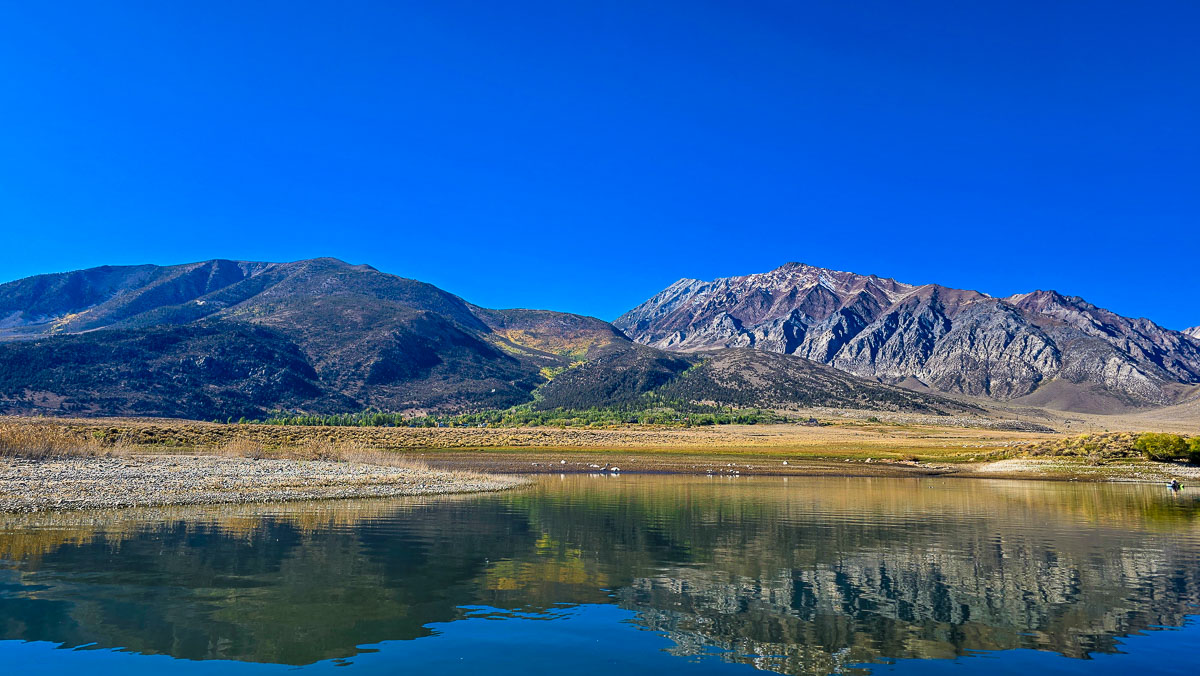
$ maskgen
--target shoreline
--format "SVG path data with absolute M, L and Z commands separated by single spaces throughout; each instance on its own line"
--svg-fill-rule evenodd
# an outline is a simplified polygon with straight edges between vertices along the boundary
M 184 505 L 270 503 L 341 499 L 463 494 L 505 490 L 529 483 L 526 478 L 418 467 L 399 467 L 310 460 L 236 458 L 211 455 L 160 455 L 129 453 L 109 456 L 82 456 L 29 459 L 14 457 L 0 458 L 0 512 L 11 513 Z
M 685 475 L 732 479 L 744 477 L 924 478 L 1059 481 L 1157 484 L 1179 477 L 1188 488 L 1200 485 L 1200 467 L 1141 462 L 1093 466 L 1071 458 L 1020 458 L 958 465 L 819 459 L 776 460 L 742 459 L 738 462 L 720 462 L 710 457 L 644 456 L 578 450 L 573 453 L 553 452 L 535 456 L 524 453 L 498 457 L 495 452 L 423 455 L 428 467 L 402 467 L 310 460 L 236 458 L 215 455 L 126 453 L 112 456 L 85 456 L 32 459 L 0 457 L 0 513 L 28 513 L 202 505 L 264 504 L 437 495 L 465 495 L 506 490 L 532 484 L 536 477 L 558 474 L 627 476 L 646 475 Z M 597 462 L 601 457 L 618 458 L 621 462 Z
M 482 492 L 508 489 L 532 482 L 531 474 L 672 474 L 708 476 L 959 478 L 1164 484 L 1176 478 L 1188 486 L 1200 486 L 1200 466 L 1132 459 L 1029 454 L 1022 449 L 1065 437 L 1035 432 L 860 420 L 827 421 L 819 427 L 793 424 L 727 426 L 689 429 L 637 428 L 415 428 L 290 427 L 153 419 L 37 419 L 4 417 L 9 455 L 0 457 L 0 513 L 180 505 L 269 503 Z M 32 458 L 41 443 L 44 457 Z
M 905 461 L 877 458 L 820 458 L 782 452 L 766 455 L 668 454 L 636 453 L 623 449 L 607 450 L 556 449 L 551 451 L 429 451 L 418 456 L 432 467 L 493 473 L 541 475 L 560 474 L 664 474 L 735 477 L 742 476 L 868 478 L 872 477 L 899 478 L 999 479 L 1109 483 L 1166 483 L 1175 477 L 1190 486 L 1200 485 L 1200 466 L 1142 461 L 1120 461 L 1094 465 L 1082 458 L 1062 457 L 1022 457 L 979 462 L 950 463 Z

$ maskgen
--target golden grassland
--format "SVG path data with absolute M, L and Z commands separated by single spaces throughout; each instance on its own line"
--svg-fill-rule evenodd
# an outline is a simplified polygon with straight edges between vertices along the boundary
M 394 466 L 428 467 L 469 472 L 590 472 L 615 467 L 628 471 L 714 474 L 943 475 L 1157 481 L 1167 476 L 1200 477 L 1188 467 L 1080 452 L 1076 435 L 935 424 L 935 419 L 910 422 L 839 415 L 822 419 L 820 427 L 799 424 L 735 425 L 695 428 L 636 427 L 600 428 L 466 428 L 318 427 L 212 423 L 182 420 L 113 418 L 102 419 L 0 418 L 0 454 L 49 455 L 66 452 L 85 455 L 120 453 L 182 453 L 228 455 L 237 457 L 330 460 Z
M 568 452 L 623 450 L 672 454 L 705 454 L 730 455 L 780 452 L 830 458 L 902 457 L 916 453 L 946 461 L 962 461 L 1058 437 L 1054 434 L 918 424 L 906 424 L 850 419 L 813 427 L 797 424 L 735 425 L 688 428 L 646 427 L 590 428 L 467 428 L 318 427 L 212 423 L 180 420 L 115 418 L 107 419 L 75 419 L 0 417 L 0 430 L 26 449 L 59 447 L 74 441 L 98 454 L 111 447 L 152 447 L 158 450 L 183 449 L 210 450 L 235 442 L 270 453 L 337 443 L 364 450 L 437 452 L 458 450 L 519 451 L 538 449 Z M 4 453 L 4 441 L 0 439 L 0 454 Z
M 1066 433 L 1075 434 L 1094 432 L 1163 432 L 1188 435 L 1200 435 L 1200 391 L 1195 395 L 1181 403 L 1169 406 L 1107 414 L 1066 412 L 1037 407 L 1022 406 L 1012 403 L 1004 403 L 974 399 L 973 403 L 983 406 L 991 416 L 1042 423 Z
M 166 454 L 186 452 L 233 458 L 300 460 L 351 463 L 420 470 L 429 468 L 427 462 L 418 456 L 401 454 L 372 447 L 356 440 L 321 437 L 307 438 L 287 445 L 273 445 L 246 435 L 230 435 L 215 443 L 174 443 L 176 439 L 153 436 L 139 438 L 136 434 L 118 434 L 110 437 L 108 428 L 103 431 L 74 425 L 70 422 L 32 418 L 0 418 L 0 457 L 44 458 L 67 457 L 110 457 L 141 453 Z M 453 473 L 474 478 L 476 473 L 462 471 Z

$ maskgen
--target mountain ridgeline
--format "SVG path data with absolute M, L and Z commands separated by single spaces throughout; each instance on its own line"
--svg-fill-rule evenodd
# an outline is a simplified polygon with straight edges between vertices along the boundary
M 495 310 L 480 308 L 434 286 L 325 257 L 282 264 L 218 260 L 174 266 L 110 266 L 27 278 L 0 285 L 0 412 L 28 414 L 169 416 L 195 418 L 262 417 L 274 410 L 337 413 L 367 409 L 417 413 L 461 412 L 529 404 L 535 407 L 645 406 L 660 402 L 690 402 L 708 405 L 789 407 L 813 405 L 951 413 L 969 408 L 944 398 L 855 377 L 802 358 L 735 349 L 688 354 L 636 344 L 609 322 L 573 314 L 525 309 Z
M 1037 291 L 1002 298 L 931 284 L 917 286 L 883 278 L 790 263 L 770 272 L 705 281 L 683 278 L 613 322 L 639 344 L 682 353 L 741 346 L 805 358 L 862 378 L 921 390 L 1006 400 L 1084 412 L 1111 412 L 1128 408 L 1168 404 L 1196 395 L 1200 377 L 1200 327 L 1183 332 L 1168 330 L 1146 319 L 1130 319 L 1054 291 Z

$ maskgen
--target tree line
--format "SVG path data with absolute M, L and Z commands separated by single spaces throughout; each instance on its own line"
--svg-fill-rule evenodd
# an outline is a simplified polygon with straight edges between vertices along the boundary
M 630 424 L 641 425 L 690 427 L 735 424 L 760 424 L 783 421 L 783 416 L 759 409 L 733 409 L 691 404 L 682 404 L 640 409 L 616 407 L 592 407 L 584 409 L 557 408 L 541 410 L 525 405 L 503 410 L 487 410 L 463 414 L 414 416 L 398 413 L 368 411 L 324 415 L 299 413 L 275 412 L 258 423 L 277 425 L 375 427 L 580 427 L 626 425 Z

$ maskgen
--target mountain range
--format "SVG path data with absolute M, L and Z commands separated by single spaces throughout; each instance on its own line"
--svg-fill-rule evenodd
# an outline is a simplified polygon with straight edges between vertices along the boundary
M 329 258 L 282 263 L 215 260 L 175 266 L 110 266 L 31 277 L 0 285 L 0 412 L 87 415 L 141 415 L 197 418 L 260 417 L 271 411 L 342 412 L 370 409 L 418 413 L 466 411 L 526 404 L 538 407 L 644 406 L 647 401 L 685 401 L 710 405 L 790 407 L 814 405 L 949 413 L 970 409 L 972 405 L 856 376 L 801 357 L 735 347 L 688 354 L 634 343 L 617 327 L 598 319 L 566 313 L 523 309 L 495 310 L 479 307 L 432 285 Z
M 681 279 L 613 322 L 635 342 L 681 354 L 735 346 L 803 357 L 859 377 L 918 390 L 1018 402 L 1084 412 L 1111 412 L 1128 408 L 1170 404 L 1196 394 L 1200 378 L 1200 327 L 1183 332 L 1168 330 L 1147 319 L 1129 319 L 1074 297 L 1051 291 L 1037 291 L 998 298 L 983 293 L 931 284 L 913 285 L 886 278 L 789 263 L 769 272 L 713 280 Z

